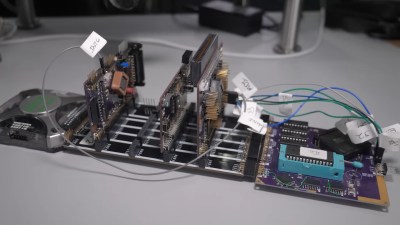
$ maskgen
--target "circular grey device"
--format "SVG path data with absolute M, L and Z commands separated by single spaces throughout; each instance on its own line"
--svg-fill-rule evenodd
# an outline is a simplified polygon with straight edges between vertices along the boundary
M 44 104 L 42 95 L 38 94 L 40 95 L 29 96 L 31 97 L 26 98 L 21 102 L 19 106 L 21 111 L 27 114 L 34 114 L 32 115 L 45 114 L 46 110 Z M 55 94 L 49 93 L 45 93 L 46 104 L 49 112 L 51 112 L 55 110 L 62 105 L 62 99 Z

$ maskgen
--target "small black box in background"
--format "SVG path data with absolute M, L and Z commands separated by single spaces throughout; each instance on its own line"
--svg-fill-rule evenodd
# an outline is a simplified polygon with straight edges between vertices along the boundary
M 263 11 L 261 9 L 253 7 L 241 7 L 229 2 L 221 1 L 211 1 L 201 5 L 199 11 L 199 25 L 217 29 L 218 29 L 237 34 L 244 36 L 247 36 L 255 32 L 259 32 L 261 28 L 262 22 Z

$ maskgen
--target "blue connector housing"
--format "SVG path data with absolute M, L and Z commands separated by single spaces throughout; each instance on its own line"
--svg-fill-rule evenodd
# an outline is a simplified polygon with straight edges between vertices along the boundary
M 324 150 L 315 149 L 303 148 L 299 146 L 289 146 L 290 152 L 288 150 L 288 145 L 281 144 L 278 164 L 278 170 L 284 172 L 296 173 L 306 175 L 334 180 L 342 181 L 344 173 L 345 165 L 344 156 L 333 152 L 328 152 Z M 313 158 L 313 154 L 319 155 Z

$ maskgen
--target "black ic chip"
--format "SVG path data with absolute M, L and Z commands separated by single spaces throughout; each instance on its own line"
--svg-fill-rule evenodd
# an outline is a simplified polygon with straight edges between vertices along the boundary
M 307 177 L 304 181 L 304 185 L 320 186 L 320 180 L 315 179 L 313 178 Z
M 308 144 L 308 140 L 305 138 L 299 138 L 287 136 L 282 136 L 280 142 L 282 144 L 286 144 L 302 146 L 307 146 Z
M 344 155 L 345 160 L 351 159 L 355 157 L 359 154 L 363 154 L 368 152 L 371 148 L 371 144 L 369 142 L 365 142 L 360 144 L 353 144 L 348 136 L 343 134 L 338 129 L 334 128 L 319 135 L 320 148 L 326 150 L 335 152 Z
M 283 128 L 294 130 L 302 131 L 306 131 L 306 133 L 309 129 L 308 122 L 300 121 L 295 121 L 291 120 L 283 124 Z
M 327 152 L 323 150 L 319 150 L 319 151 L 323 151 L 327 153 L 326 156 L 327 156 L 326 160 L 322 159 L 314 158 L 305 156 L 300 154 L 301 148 L 302 147 L 291 145 L 287 145 L 286 152 L 286 158 L 291 159 L 289 160 L 299 161 L 316 164 L 325 165 L 329 165 L 329 166 L 333 165 L 333 153 L 331 152 Z

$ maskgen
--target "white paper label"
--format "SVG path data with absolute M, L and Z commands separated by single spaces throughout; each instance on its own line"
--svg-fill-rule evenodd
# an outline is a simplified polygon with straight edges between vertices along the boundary
M 346 123 L 350 122 L 352 120 L 348 119 L 342 119 L 340 120 L 335 123 L 335 127 L 344 134 L 347 134 L 347 128 Z
M 348 135 L 353 144 L 358 144 L 363 143 L 377 137 L 378 135 L 372 124 L 368 124 L 363 126 L 362 126 L 355 129 L 348 130 Z
M 390 134 L 385 133 L 383 134 L 381 134 L 379 138 L 380 144 L 380 146 L 386 150 L 392 151 L 396 151 L 396 152 L 400 151 L 400 133 L 388 133 Z
M 385 133 L 400 133 L 400 124 L 395 124 L 384 128 L 382 128 L 382 132 Z
M 266 125 L 262 119 L 251 116 L 247 114 L 242 114 L 244 115 L 241 115 L 238 121 L 238 122 L 247 126 L 251 128 L 254 132 L 259 133 L 264 135 L 267 129 L 266 130 Z
M 251 116 L 256 116 L 257 112 L 257 105 L 259 105 L 255 102 L 251 102 L 247 101 L 248 102 L 243 101 L 242 103 L 241 110 L 241 114 L 247 114 Z
M 258 118 L 262 115 L 261 114 L 263 108 L 259 106 L 256 102 L 248 101 L 244 102 L 243 100 L 241 108 L 241 115 L 245 114 L 249 114 L 247 115 L 252 116 Z
M 303 156 L 317 159 L 326 160 L 327 160 L 327 152 L 323 150 L 308 148 L 304 147 L 300 147 L 300 155 Z
M 237 106 L 235 106 L 232 111 L 233 114 L 237 116 L 240 116 L 241 114 L 241 108 Z
M 241 94 L 242 94 L 247 98 L 251 97 L 254 93 L 256 93 L 258 89 L 256 87 L 243 72 L 241 72 L 235 76 L 232 81 L 235 86 L 240 90 Z
M 284 115 L 288 116 L 292 114 L 292 106 L 294 106 L 290 103 L 291 104 L 283 104 L 279 106 L 279 112 L 283 114 Z M 285 102 L 292 101 L 293 99 L 293 95 L 288 93 L 280 93 L 278 94 L 279 102 Z
M 349 130 L 351 130 L 356 129 L 367 124 L 366 123 L 364 120 L 360 120 L 356 119 L 357 120 L 352 120 L 346 123 L 347 132 Z
M 240 108 L 239 106 L 235 106 L 232 112 L 234 115 L 238 115 L 239 116 L 244 114 L 244 113 L 248 114 L 257 118 L 260 118 L 262 113 L 263 107 L 259 106 L 257 103 L 252 101 L 254 99 L 249 98 L 245 103 L 245 100 L 244 102 L 240 96 L 239 95 L 239 100 L 242 100 Z M 246 108 L 246 112 L 245 110 Z
M 354 120 L 346 118 L 344 119 L 342 119 L 335 123 L 335 127 L 339 130 L 344 134 L 347 134 L 348 132 L 348 130 L 356 129 L 360 127 L 361 126 L 366 125 L 366 122 L 363 120 L 357 120 L 359 119 Z
M 84 42 L 80 47 L 83 51 L 93 58 L 94 57 L 95 57 L 98 52 L 107 44 L 107 41 L 102 37 L 94 31 L 93 31 Z
M 389 126 L 382 129 L 383 133 L 379 136 L 380 145 L 386 150 L 393 151 L 400 151 L 400 124 L 396 124 Z
M 249 130 L 251 132 L 257 133 L 263 135 L 265 135 L 267 131 L 267 125 L 266 123 L 264 127 L 263 127 L 261 131 L 256 131 L 250 128 L 247 128 L 247 130 Z

